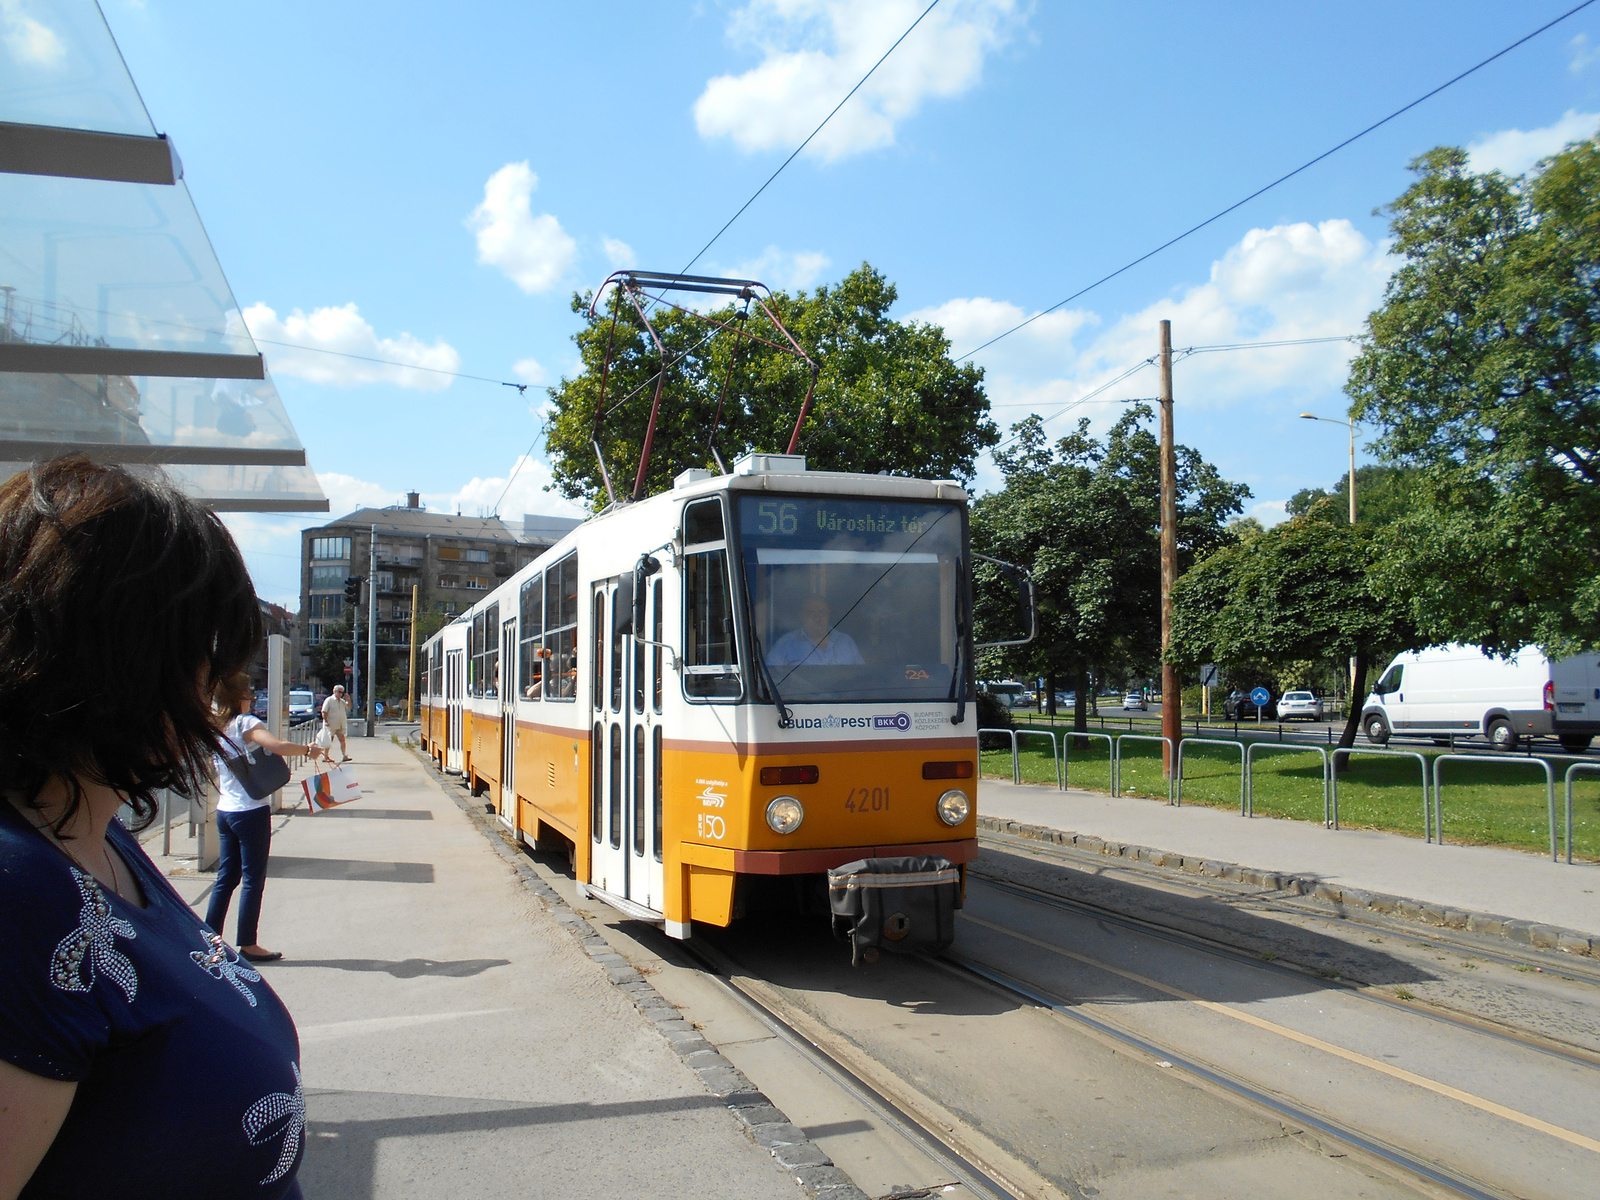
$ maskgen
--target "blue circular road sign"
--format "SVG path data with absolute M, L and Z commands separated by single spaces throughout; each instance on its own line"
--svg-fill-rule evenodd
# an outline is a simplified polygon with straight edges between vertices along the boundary
M 1251 692 L 1250 697 L 1252 703 L 1259 707 L 1266 705 L 1270 699 L 1270 693 L 1265 687 L 1257 687 Z

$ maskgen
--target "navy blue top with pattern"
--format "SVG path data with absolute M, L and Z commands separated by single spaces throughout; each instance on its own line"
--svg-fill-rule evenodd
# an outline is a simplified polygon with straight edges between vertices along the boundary
M 0 797 L 0 1058 L 32 1074 L 78 1084 L 70 1111 L 43 1161 L 21 1194 L 22 1200 L 96 1198 L 295 1200 L 302 1194 L 295 1180 L 306 1126 L 297 1034 L 286 1008 L 257 972 L 195 915 L 120 823 L 113 820 L 107 836 L 136 875 L 148 904 L 144 909 L 104 889 Z

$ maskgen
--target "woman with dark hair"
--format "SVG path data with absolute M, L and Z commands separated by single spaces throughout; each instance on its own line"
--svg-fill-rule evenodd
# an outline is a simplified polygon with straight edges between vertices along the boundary
M 241 957 L 253 963 L 281 960 L 281 952 L 267 950 L 258 944 L 258 924 L 272 832 L 269 800 L 252 797 L 221 756 L 214 762 L 219 791 L 216 822 L 219 845 L 218 868 L 205 920 L 210 928 L 221 935 L 233 893 L 242 883 L 236 942 Z M 308 755 L 314 759 L 323 753 L 319 746 L 294 744 L 272 736 L 262 721 L 250 713 L 255 694 L 248 673 L 240 671 L 218 685 L 216 705 L 226 741 L 226 754 L 240 756 L 253 746 L 282 757 Z
M 216 685 L 247 665 L 260 636 L 259 609 L 241 555 L 220 520 L 174 490 L 77 456 L 37 466 L 0 484 L 0 809 L 0 1198 L 295 1198 L 305 1119 L 295 1028 L 286 1008 L 256 972 L 193 913 L 115 815 L 126 804 L 141 829 L 154 817 L 158 789 L 199 795 L 221 743 L 210 703 Z

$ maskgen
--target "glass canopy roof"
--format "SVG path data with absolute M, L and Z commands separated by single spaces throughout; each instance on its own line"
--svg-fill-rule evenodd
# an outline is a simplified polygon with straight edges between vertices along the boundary
M 74 451 L 167 473 L 180 487 L 218 508 L 255 511 L 328 510 L 327 503 L 227 282 L 165 136 L 158 135 L 95 0 L 0 0 L 0 459 L 6 476 L 27 462 Z

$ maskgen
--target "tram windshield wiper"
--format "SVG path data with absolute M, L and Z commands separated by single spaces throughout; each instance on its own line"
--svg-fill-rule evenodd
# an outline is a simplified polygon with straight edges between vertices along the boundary
M 956 634 L 955 666 L 952 675 L 950 694 L 947 698 L 956 700 L 956 711 L 951 720 L 952 724 L 959 725 L 965 722 L 966 692 L 964 679 L 966 630 L 964 623 L 959 582 L 961 578 L 961 560 L 956 561 L 956 575 L 958 582 L 956 602 Z
M 780 728 L 790 728 L 793 722 L 793 714 L 784 702 L 774 679 L 766 662 L 766 656 L 759 637 L 755 632 L 752 624 L 752 637 L 754 644 L 756 664 L 777 708 L 780 720 Z

